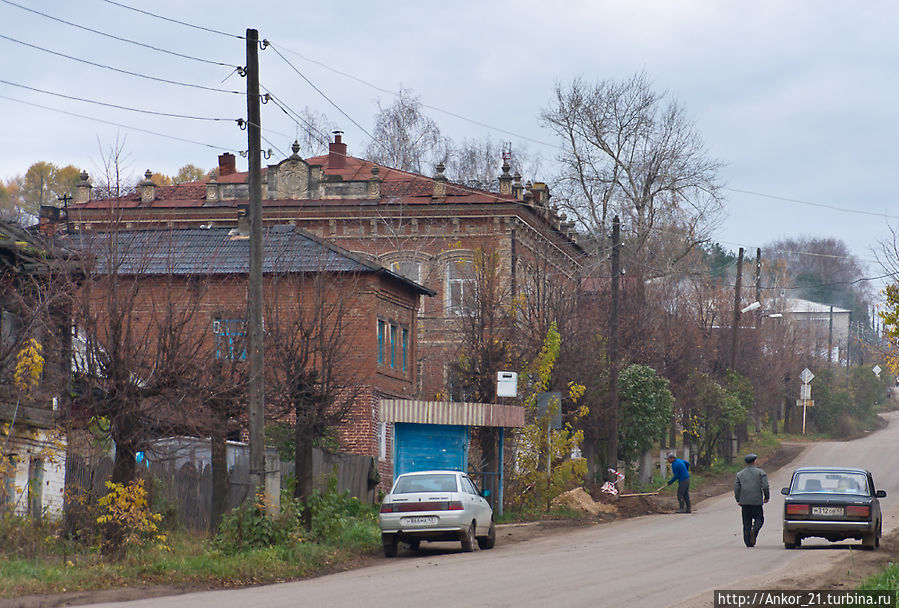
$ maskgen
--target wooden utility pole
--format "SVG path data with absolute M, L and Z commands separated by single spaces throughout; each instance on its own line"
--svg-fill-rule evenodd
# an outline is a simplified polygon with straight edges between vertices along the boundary
M 741 246 L 739 249 L 737 267 L 734 295 L 734 305 L 731 344 L 730 361 L 730 368 L 736 372 L 737 345 L 738 343 L 738 334 L 741 311 L 742 268 L 743 264 L 744 249 Z
M 757 247 L 756 258 L 755 292 L 755 301 L 761 303 L 761 249 Z M 755 317 L 755 328 L 758 329 L 763 309 L 760 307 L 757 311 Z
M 247 62 L 246 71 L 247 85 L 249 186 L 250 252 L 247 303 L 248 317 L 249 383 L 249 438 L 250 450 L 248 499 L 254 500 L 255 494 L 264 490 L 264 367 L 262 321 L 262 278 L 263 244 L 261 186 L 261 123 L 258 50 L 258 31 L 253 29 L 246 29 L 246 48 Z
M 611 298 L 609 322 L 609 346 L 608 350 L 609 366 L 609 393 L 610 397 L 609 438 L 607 448 L 607 458 L 608 466 L 617 470 L 618 453 L 619 411 L 617 380 L 618 382 L 618 373 L 619 293 L 620 261 L 620 223 L 617 214 L 613 219 L 611 267 Z
M 730 367 L 736 374 L 736 366 L 738 342 L 738 338 L 741 310 L 742 269 L 743 265 L 744 249 L 739 247 L 736 279 L 735 284 L 733 321 L 732 328 L 730 362 Z M 732 463 L 735 457 L 734 440 L 734 429 L 728 429 L 726 437 L 727 443 L 725 447 L 725 458 L 728 463 Z

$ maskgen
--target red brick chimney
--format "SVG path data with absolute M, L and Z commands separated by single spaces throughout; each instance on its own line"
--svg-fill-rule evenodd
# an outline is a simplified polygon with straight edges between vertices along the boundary
M 236 163 L 235 156 L 230 153 L 226 153 L 219 155 L 219 177 L 222 177 L 236 173 Z
M 329 144 L 328 168 L 333 169 L 343 169 L 346 165 L 347 145 L 342 142 L 342 131 L 334 131 L 335 141 Z

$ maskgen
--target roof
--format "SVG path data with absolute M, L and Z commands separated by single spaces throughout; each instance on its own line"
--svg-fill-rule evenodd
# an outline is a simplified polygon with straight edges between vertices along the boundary
M 793 473 L 804 472 L 846 472 L 867 474 L 868 470 L 857 467 L 846 467 L 824 466 L 808 466 L 797 468 Z
M 304 159 L 311 166 L 320 166 L 327 182 L 362 182 L 372 178 L 372 169 L 377 167 L 381 185 L 381 204 L 433 204 L 433 178 L 383 166 L 366 160 L 350 156 L 343 156 L 343 167 L 330 167 L 328 154 Z M 155 200 L 143 204 L 139 189 L 116 198 L 102 197 L 69 206 L 74 209 L 106 208 L 114 199 L 119 208 L 145 208 L 232 207 L 247 203 L 245 199 L 232 199 L 221 201 L 206 201 L 206 186 L 210 179 L 196 182 L 169 186 L 155 186 Z M 445 203 L 521 202 L 512 195 L 505 195 L 447 182 Z M 343 199 L 326 198 L 309 200 L 303 199 L 292 200 L 262 199 L 263 206 L 293 206 L 300 204 L 332 205 L 341 203 Z M 249 172 L 236 172 L 215 180 L 220 184 L 244 184 L 248 182 Z M 263 183 L 266 178 L 267 168 L 262 168 Z M 357 206 L 361 201 L 357 199 L 347 199 Z
M 54 253 L 52 245 L 39 236 L 11 223 L 0 221 L 0 267 L 5 265 L 17 271 L 34 271 L 47 265 L 47 261 Z
M 219 228 L 188 228 L 106 232 L 81 232 L 60 237 L 62 244 L 74 250 L 89 252 L 99 259 L 101 272 L 106 272 L 114 251 L 118 261 L 119 274 L 168 275 L 248 274 L 250 236 L 235 229 Z M 406 285 L 419 294 L 434 295 L 433 291 L 410 280 L 366 258 L 324 241 L 292 225 L 278 225 L 266 228 L 264 236 L 263 274 L 319 272 L 381 274 Z
M 831 306 L 828 304 L 824 304 L 803 299 L 795 298 L 787 298 L 786 303 L 786 310 L 792 313 L 814 313 L 829 314 Z M 848 309 L 833 306 L 833 314 L 845 314 L 852 312 Z

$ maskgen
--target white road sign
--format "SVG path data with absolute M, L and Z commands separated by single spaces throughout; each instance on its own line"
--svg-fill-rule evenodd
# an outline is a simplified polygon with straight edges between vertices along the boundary
M 800 379 L 804 384 L 808 384 L 816 376 L 806 367 L 800 374 Z

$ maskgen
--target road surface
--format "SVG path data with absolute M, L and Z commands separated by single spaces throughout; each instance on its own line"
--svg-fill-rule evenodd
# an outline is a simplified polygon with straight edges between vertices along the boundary
M 713 589 L 762 589 L 788 575 L 825 569 L 848 552 L 849 542 L 836 544 L 816 539 L 803 540 L 802 550 L 786 551 L 782 545 L 780 520 L 783 498 L 778 490 L 787 484 L 793 467 L 803 465 L 861 466 L 872 471 L 878 488 L 889 493 L 883 501 L 885 535 L 897 525 L 899 505 L 899 412 L 889 413 L 890 426 L 856 441 L 817 444 L 805 450 L 796 462 L 779 471 L 768 471 L 772 498 L 766 509 L 766 521 L 755 548 L 746 548 L 742 541 L 740 509 L 729 494 L 695 504 L 693 514 L 653 515 L 567 531 L 528 542 L 503 545 L 501 535 L 494 550 L 468 553 L 405 555 L 374 566 L 298 582 L 252 588 L 205 592 L 103 605 L 107 607 L 204 608 L 359 607 L 374 608 L 568 607 L 625 606 L 635 608 L 711 606 Z

